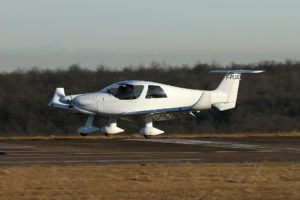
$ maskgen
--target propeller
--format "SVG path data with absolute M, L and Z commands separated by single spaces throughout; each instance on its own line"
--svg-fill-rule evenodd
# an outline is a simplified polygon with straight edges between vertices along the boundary
M 68 104 L 70 109 L 71 108 L 73 107 L 72 95 L 67 95 L 69 96 L 63 96 L 59 98 L 59 100 L 61 103 Z

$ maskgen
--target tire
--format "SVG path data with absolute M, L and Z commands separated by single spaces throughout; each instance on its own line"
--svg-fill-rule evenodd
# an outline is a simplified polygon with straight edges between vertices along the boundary
M 110 137 L 111 135 L 112 134 L 105 133 L 103 134 L 107 137 Z
M 150 135 L 145 135 L 143 136 L 147 139 L 151 139 L 153 137 Z
M 82 137 L 83 135 L 83 137 L 89 135 L 86 133 L 79 133 Z

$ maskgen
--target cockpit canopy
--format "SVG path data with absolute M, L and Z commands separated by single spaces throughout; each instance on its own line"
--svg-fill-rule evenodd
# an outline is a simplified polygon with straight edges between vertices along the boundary
M 143 90 L 144 86 L 142 85 L 136 85 L 120 83 L 121 84 L 116 84 L 108 87 L 107 89 L 106 87 L 106 92 L 110 93 L 111 94 L 117 98 L 122 100 L 129 99 L 134 99 L 138 98 L 141 94 Z

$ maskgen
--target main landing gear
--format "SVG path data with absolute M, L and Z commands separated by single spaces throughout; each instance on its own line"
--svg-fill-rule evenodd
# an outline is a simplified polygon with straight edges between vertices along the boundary
M 164 131 L 158 129 L 153 127 L 153 120 L 151 116 L 146 116 L 145 119 L 145 127 L 140 130 L 140 134 L 142 134 L 145 138 L 150 139 L 152 136 L 157 135 L 164 133 Z
M 151 139 L 153 137 L 150 135 L 145 135 L 143 136 L 147 139 Z
M 163 133 L 165 132 L 154 127 L 153 126 L 153 120 L 151 116 L 147 116 L 144 118 L 145 122 L 145 127 L 140 130 L 140 134 L 142 134 L 145 138 L 149 139 L 153 136 L 158 135 Z M 112 135 L 125 131 L 117 126 L 117 119 L 113 117 L 109 117 L 107 125 L 102 127 L 101 130 L 101 131 L 105 136 L 109 137 Z M 86 136 L 89 134 L 87 133 L 95 132 L 100 130 L 100 128 L 96 127 L 93 126 L 94 115 L 90 115 L 87 120 L 86 124 L 78 129 L 78 133 L 82 136 Z
M 101 132 L 105 134 L 104 135 L 108 137 L 114 134 L 120 133 L 124 131 L 124 130 L 118 127 L 117 126 L 117 119 L 112 117 L 110 117 L 108 121 L 108 125 L 105 126 L 101 128 Z

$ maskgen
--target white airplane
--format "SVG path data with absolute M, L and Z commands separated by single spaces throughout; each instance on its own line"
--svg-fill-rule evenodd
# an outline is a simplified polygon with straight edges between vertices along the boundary
M 117 119 L 131 119 L 135 117 L 143 117 L 145 122 L 145 127 L 140 130 L 140 134 L 147 138 L 164 133 L 163 131 L 153 127 L 153 121 L 159 121 L 177 118 L 184 114 L 189 113 L 194 116 L 193 112 L 198 112 L 215 107 L 221 111 L 235 108 L 238 93 L 239 83 L 241 79 L 241 73 L 260 73 L 265 71 L 243 70 L 213 70 L 212 72 L 221 72 L 226 74 L 222 81 L 216 89 L 211 91 L 181 88 L 154 82 L 133 80 L 129 81 L 124 81 L 115 83 L 97 92 L 82 94 L 70 95 L 66 96 L 63 88 L 56 88 L 54 95 L 48 105 L 55 107 L 67 109 L 75 112 L 89 115 L 86 124 L 77 130 L 80 135 L 85 136 L 89 133 L 99 131 L 100 128 L 93 126 L 94 115 L 100 115 L 108 118 L 108 124 L 102 127 L 101 132 L 108 136 L 125 131 L 117 126 Z

